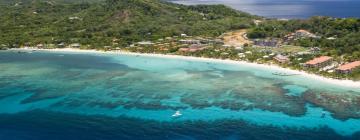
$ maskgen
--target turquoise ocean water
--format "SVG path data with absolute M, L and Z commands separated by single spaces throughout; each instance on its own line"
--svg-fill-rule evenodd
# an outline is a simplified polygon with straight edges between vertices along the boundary
M 283 77 L 271 74 L 280 71 L 249 65 L 240 65 L 202 61 L 178 59 L 166 59 L 158 57 L 128 55 L 93 53 L 45 52 L 19 53 L 15 51 L 1 51 L 0 56 L 0 138 L 12 140 L 71 139 L 243 139 L 360 139 L 360 88 L 343 87 L 309 78 L 300 75 Z M 184 115 L 175 118 L 171 116 L 178 110 Z

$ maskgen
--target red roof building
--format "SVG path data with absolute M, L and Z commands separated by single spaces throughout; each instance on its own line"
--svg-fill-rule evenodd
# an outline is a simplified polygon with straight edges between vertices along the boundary
M 189 52 L 191 50 L 188 48 L 180 48 L 179 51 L 184 52 Z
M 350 73 L 355 69 L 359 67 L 360 67 L 360 61 L 354 61 L 356 62 L 352 62 L 347 64 L 342 65 L 336 69 L 336 72 L 341 73 L 347 74 Z
M 305 63 L 305 66 L 311 68 L 319 68 L 324 67 L 331 64 L 332 63 L 332 59 L 334 58 L 327 56 L 320 56 L 322 57 L 318 57 L 311 60 Z

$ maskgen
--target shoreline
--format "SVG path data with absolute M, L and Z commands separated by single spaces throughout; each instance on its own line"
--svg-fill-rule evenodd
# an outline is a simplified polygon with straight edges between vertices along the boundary
M 34 50 L 39 51 L 60 52 L 65 52 L 86 53 L 96 53 L 109 54 L 130 55 L 135 56 L 137 55 L 151 57 L 156 57 L 170 59 L 180 59 L 194 61 L 210 62 L 219 63 L 231 64 L 238 65 L 246 65 L 254 67 L 263 68 L 282 71 L 288 73 L 299 75 L 316 80 L 322 81 L 331 84 L 338 85 L 346 87 L 351 87 L 355 88 L 360 87 L 360 81 L 344 80 L 329 78 L 314 74 L 309 73 L 304 71 L 294 70 L 288 68 L 284 68 L 276 65 L 266 64 L 251 63 L 251 62 L 244 61 L 228 60 L 230 59 L 225 60 L 212 58 L 197 57 L 191 56 L 186 56 L 176 55 L 166 54 L 140 53 L 125 51 L 110 51 L 88 50 L 84 50 L 72 48 L 65 48 L 47 49 L 25 48 L 14 48 L 9 50 L 21 51 L 25 51 Z

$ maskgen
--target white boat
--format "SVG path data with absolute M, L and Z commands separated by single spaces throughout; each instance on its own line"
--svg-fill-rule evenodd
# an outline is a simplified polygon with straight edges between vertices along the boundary
M 176 111 L 172 116 L 173 117 L 177 117 L 182 116 L 182 115 L 180 111 Z

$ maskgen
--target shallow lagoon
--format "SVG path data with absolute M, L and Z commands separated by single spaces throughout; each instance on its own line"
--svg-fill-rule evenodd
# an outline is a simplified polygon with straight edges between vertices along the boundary
M 94 53 L 44 52 L 22 53 L 5 51 L 0 53 L 0 123 L 0 136 L 11 139 L 15 134 L 24 139 L 41 139 L 52 138 L 62 135 L 67 138 L 82 139 L 88 139 L 84 135 L 91 137 L 88 131 L 100 132 L 107 130 L 102 133 L 94 133 L 92 138 L 106 139 L 110 137 L 116 139 L 127 139 L 139 138 L 138 133 L 145 134 L 139 139 L 214 139 L 239 138 L 252 139 L 254 135 L 259 135 L 258 139 L 281 138 L 293 137 L 295 139 L 309 138 L 314 139 L 324 138 L 353 139 L 359 138 L 360 127 L 360 89 L 340 86 L 314 80 L 300 75 L 288 77 L 278 76 L 271 74 L 280 70 L 268 69 L 251 65 L 239 65 L 206 61 L 185 60 L 143 56 Z M 66 128 L 71 128 L 77 133 L 78 137 L 61 133 Z M 175 119 L 170 116 L 177 110 L 181 110 L 183 116 Z M 141 131 L 129 133 L 120 130 L 126 127 L 128 129 L 141 129 Z M 57 133 L 47 135 L 40 135 L 51 130 Z M 274 135 L 261 134 L 264 129 Z M 218 132 L 211 135 L 204 135 L 213 131 Z M 111 126 L 107 123 L 111 122 L 118 125 Z M 28 131 L 31 127 L 35 131 Z M 155 130 L 154 127 L 162 127 Z M 155 137 L 144 137 L 150 135 Z M 69 121 L 67 124 L 64 119 Z

